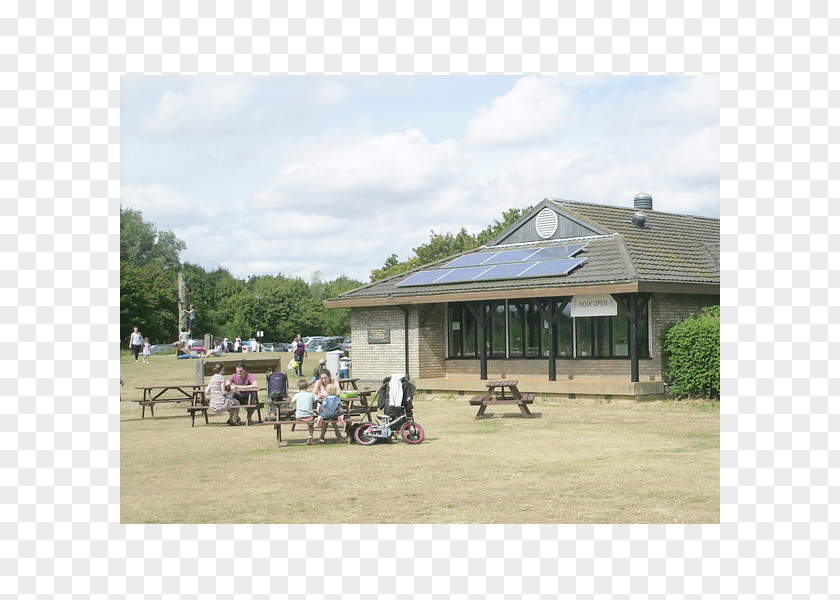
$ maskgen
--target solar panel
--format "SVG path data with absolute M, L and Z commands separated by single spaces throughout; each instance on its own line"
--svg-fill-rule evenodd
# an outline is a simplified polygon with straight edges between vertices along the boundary
M 531 256 L 529 260 L 545 260 L 565 258 L 571 257 L 582 249 L 586 244 L 578 244 L 576 245 L 561 246 L 542 248 L 532 256 Z
M 565 259 L 551 260 L 535 263 L 519 275 L 519 277 L 536 277 L 541 276 L 564 275 L 583 262 L 584 258 L 567 258 Z
M 419 285 L 424 285 L 433 283 L 444 274 L 449 273 L 449 270 L 428 270 L 415 273 L 399 283 L 395 284 L 395 287 Z
M 461 256 L 446 264 L 443 268 L 464 267 L 480 265 L 490 257 L 496 256 L 499 252 L 486 252 L 482 253 L 475 253 Z
M 496 279 L 514 278 L 518 276 L 524 271 L 530 267 L 533 263 L 516 263 L 512 264 L 503 264 L 493 266 L 485 272 L 479 275 L 474 278 L 475 281 L 483 280 Z
M 528 258 L 535 253 L 535 249 L 529 249 L 525 250 L 519 250 L 503 251 L 486 260 L 481 264 L 485 265 L 511 263 L 520 263 L 530 259 Z
M 467 281 L 471 281 L 478 275 L 488 270 L 488 267 L 484 266 L 479 266 L 475 267 L 469 267 L 454 269 L 450 270 L 434 282 L 438 284 L 443 283 L 451 283 Z

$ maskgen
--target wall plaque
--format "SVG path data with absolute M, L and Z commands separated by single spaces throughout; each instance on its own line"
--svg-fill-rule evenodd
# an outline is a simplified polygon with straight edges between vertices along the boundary
M 368 329 L 368 344 L 390 344 L 390 328 L 385 328 L 383 329 Z

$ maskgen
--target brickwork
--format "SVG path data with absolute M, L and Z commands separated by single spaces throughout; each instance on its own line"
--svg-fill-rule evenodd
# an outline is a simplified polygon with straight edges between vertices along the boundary
M 398 307 L 356 308 L 351 310 L 354 377 L 370 380 L 379 380 L 392 373 L 405 371 L 404 312 Z M 445 359 L 446 304 L 433 305 L 418 305 L 409 307 L 409 374 L 412 378 L 479 377 L 480 361 L 476 359 Z M 662 380 L 661 335 L 666 327 L 691 314 L 698 312 L 701 306 L 709 304 L 711 299 L 694 295 L 655 294 L 650 302 L 650 321 L 652 341 L 652 358 L 639 360 L 640 381 Z M 563 359 L 556 362 L 557 378 L 625 380 L 630 380 L 630 359 Z M 518 377 L 527 378 L 548 378 L 547 360 L 531 359 L 492 360 L 488 361 L 488 378 Z M 368 344 L 367 330 L 390 328 L 390 344 Z

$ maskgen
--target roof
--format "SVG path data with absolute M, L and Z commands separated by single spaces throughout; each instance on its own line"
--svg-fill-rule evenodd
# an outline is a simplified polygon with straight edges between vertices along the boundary
M 330 307 L 422 303 L 500 297 L 554 296 L 586 293 L 652 291 L 670 291 L 676 293 L 719 293 L 720 279 L 719 253 L 720 219 L 644 210 L 646 220 L 642 228 L 630 222 L 638 209 L 546 198 L 489 244 L 347 292 L 325 303 Z M 584 249 L 574 256 L 585 260 L 566 275 L 403 286 L 397 285 L 416 272 L 441 268 L 457 256 L 491 250 L 506 250 L 562 246 L 571 244 L 585 244 Z M 532 233 L 537 216 L 545 207 L 555 211 L 562 222 L 554 239 L 544 240 Z

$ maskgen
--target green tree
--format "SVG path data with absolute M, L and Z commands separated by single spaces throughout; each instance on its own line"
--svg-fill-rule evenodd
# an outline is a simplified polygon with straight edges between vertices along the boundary
M 179 253 L 186 248 L 186 244 L 177 238 L 171 230 L 157 230 L 154 225 L 144 220 L 140 211 L 120 207 L 120 256 L 121 260 L 138 266 L 153 262 L 157 263 L 165 270 L 179 269 L 180 265 Z
M 144 221 L 139 210 L 120 208 L 120 311 L 121 317 L 120 330 L 121 340 L 127 338 L 133 326 L 137 326 L 143 334 L 153 342 L 168 342 L 177 338 L 177 272 L 180 265 L 179 253 L 187 246 L 169 230 L 158 231 L 153 224 Z

